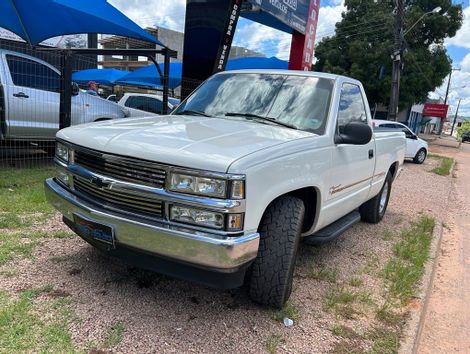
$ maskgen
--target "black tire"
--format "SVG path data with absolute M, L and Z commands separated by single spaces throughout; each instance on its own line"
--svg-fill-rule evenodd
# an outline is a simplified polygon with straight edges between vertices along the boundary
M 416 154 L 413 160 L 414 163 L 418 164 L 422 164 L 425 160 L 427 156 L 427 152 L 426 149 L 422 148 Z
M 290 196 L 283 196 L 274 201 L 268 208 L 261 222 L 259 230 L 261 238 L 258 254 L 252 266 L 249 292 L 252 300 L 258 303 L 278 308 L 282 308 L 291 295 L 295 262 L 300 241 L 300 237 L 305 211 L 304 203 L 300 199 Z
M 362 221 L 375 224 L 381 221 L 386 211 L 388 204 L 392 187 L 392 173 L 388 172 L 383 186 L 378 194 L 373 198 L 360 206 L 359 210 L 361 217 Z M 385 192 L 385 196 L 384 204 L 381 205 L 382 197 Z M 387 190 L 385 191 L 385 187 Z

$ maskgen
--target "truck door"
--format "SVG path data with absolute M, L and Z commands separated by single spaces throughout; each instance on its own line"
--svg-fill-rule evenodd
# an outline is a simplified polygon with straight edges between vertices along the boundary
M 332 159 L 332 164 L 328 197 L 330 203 L 334 204 L 334 208 L 337 212 L 341 210 L 343 215 L 354 209 L 367 200 L 372 179 L 375 167 L 375 142 L 373 138 L 368 144 L 363 145 L 338 144 L 333 148 Z M 337 119 L 337 124 L 336 128 L 337 132 L 341 132 L 345 125 L 352 121 L 357 121 L 370 126 L 370 114 L 367 108 L 361 89 L 358 85 L 350 83 L 344 83 L 342 86 Z
M 59 107 L 60 75 L 53 69 L 39 62 L 20 56 L 6 54 L 7 70 L 10 74 L 11 80 L 7 87 L 6 94 L 6 100 L 8 103 L 8 137 L 18 139 L 53 139 L 59 127 Z

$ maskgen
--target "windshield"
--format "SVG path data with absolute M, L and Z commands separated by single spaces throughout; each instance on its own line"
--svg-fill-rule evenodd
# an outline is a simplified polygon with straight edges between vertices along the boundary
M 269 120 L 279 122 L 285 125 L 320 134 L 324 133 L 334 82 L 332 80 L 314 77 L 274 74 L 258 74 L 254 73 L 244 74 L 232 73 L 234 74 L 219 74 L 209 79 L 194 92 L 187 100 L 183 102 L 173 114 L 183 114 L 189 112 L 216 117 L 237 117 L 237 115 L 246 119 L 252 119 L 261 123 L 270 124 Z M 268 120 L 259 120 L 255 118 L 268 118 Z

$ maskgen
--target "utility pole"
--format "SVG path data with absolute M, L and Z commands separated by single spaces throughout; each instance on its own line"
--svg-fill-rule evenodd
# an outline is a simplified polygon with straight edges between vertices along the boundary
M 445 98 L 444 100 L 444 104 L 447 104 L 449 92 L 451 84 L 451 80 L 453 71 L 459 71 L 462 69 L 456 68 L 452 68 L 450 73 L 447 85 Z M 439 135 L 443 134 L 442 133 L 443 128 L 444 118 L 441 118 L 441 123 L 439 127 L 438 134 Z
M 400 78 L 401 64 L 401 58 L 403 46 L 403 33 L 404 11 L 404 0 L 396 0 L 396 6 L 394 43 L 394 47 L 392 57 L 393 62 L 392 67 L 392 82 L 388 116 L 388 120 L 396 121 L 397 117 L 399 101 Z
M 461 98 L 460 97 L 458 104 L 454 118 L 451 130 L 450 136 L 452 136 L 458 116 L 458 113 L 461 102 Z

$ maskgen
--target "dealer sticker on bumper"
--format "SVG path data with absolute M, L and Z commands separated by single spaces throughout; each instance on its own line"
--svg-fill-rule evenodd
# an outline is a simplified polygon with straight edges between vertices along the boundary
M 80 236 L 102 242 L 107 244 L 114 245 L 114 231 L 112 227 L 107 225 L 88 220 L 74 213 L 75 232 Z

